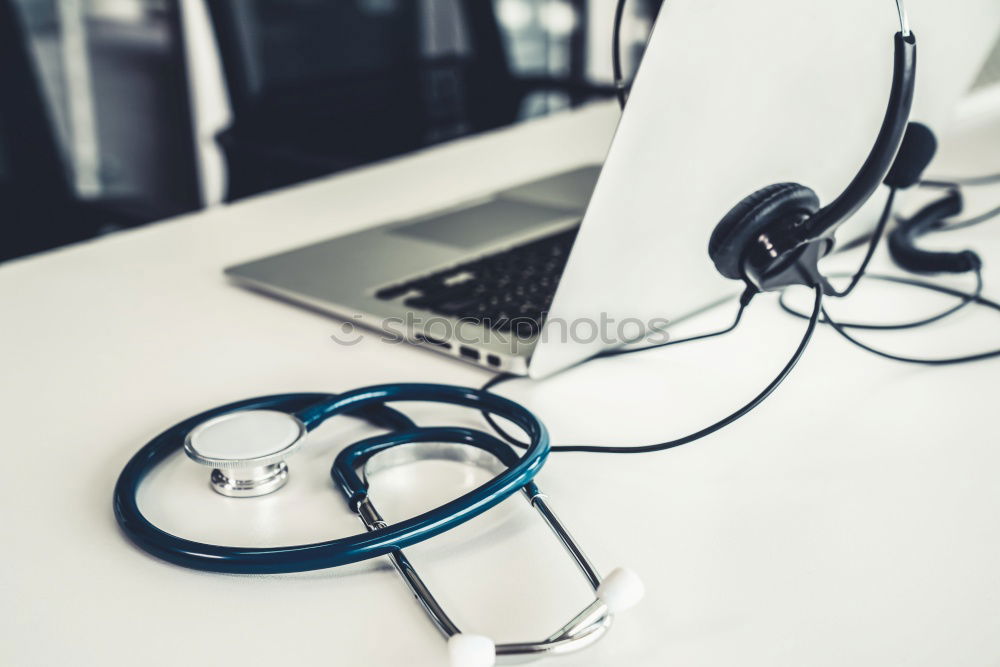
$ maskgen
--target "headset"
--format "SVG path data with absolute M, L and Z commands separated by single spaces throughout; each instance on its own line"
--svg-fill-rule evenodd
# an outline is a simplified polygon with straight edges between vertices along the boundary
M 894 0 L 900 28 L 894 36 L 893 78 L 884 118 L 870 153 L 844 191 L 824 208 L 814 190 L 796 183 L 778 183 L 761 188 L 734 206 L 713 229 L 708 246 L 709 256 L 722 276 L 747 283 L 734 322 L 723 330 L 649 346 L 606 351 L 595 356 L 606 358 L 718 336 L 734 330 L 755 294 L 767 291 L 782 291 L 788 286 L 803 285 L 814 289 L 815 295 L 810 321 L 793 355 L 769 384 L 745 405 L 700 430 L 670 441 L 634 446 L 614 446 L 579 444 L 552 446 L 552 452 L 580 452 L 622 454 L 638 454 L 661 451 L 687 444 L 712 434 L 748 414 L 771 395 L 795 367 L 805 351 L 821 318 L 823 295 L 842 296 L 820 273 L 817 263 L 835 247 L 834 234 L 839 225 L 856 213 L 883 183 L 913 185 L 926 165 L 919 164 L 927 155 L 926 135 L 909 124 L 916 79 L 916 43 L 902 0 Z M 623 108 L 628 102 L 620 56 L 620 34 L 625 0 L 618 0 L 613 29 L 613 71 L 619 102 Z M 481 415 L 499 435 L 512 445 L 525 447 L 529 445 L 510 434 L 485 410 Z M 482 386 L 487 391 L 515 377 L 501 373 Z
M 944 196 L 925 205 L 909 218 L 901 217 L 887 239 L 889 255 L 897 266 L 907 272 L 920 275 L 973 273 L 976 283 L 972 292 L 959 291 L 920 279 L 867 273 L 869 279 L 928 290 L 959 298 L 957 304 L 930 316 L 913 321 L 898 323 L 869 323 L 837 321 L 822 307 L 822 323 L 830 326 L 847 341 L 865 351 L 890 360 L 920 365 L 947 365 L 981 361 L 1000 357 L 1000 349 L 958 356 L 933 358 L 904 356 L 876 348 L 856 337 L 849 330 L 888 331 L 911 330 L 937 322 L 973 304 L 1000 313 L 1000 304 L 983 296 L 982 259 L 973 250 L 947 251 L 932 251 L 918 247 L 917 240 L 928 233 L 968 228 L 1000 215 L 1000 207 L 963 221 L 953 221 L 965 207 L 960 189 L 964 185 L 985 185 L 1000 179 L 999 175 L 949 181 L 921 181 L 922 173 L 932 161 L 937 149 L 937 141 L 932 131 L 921 123 L 909 123 L 894 164 L 883 182 L 890 190 L 879 222 L 871 236 L 849 245 L 869 242 L 868 250 L 859 270 L 853 274 L 839 274 L 835 277 L 851 277 L 847 288 L 834 294 L 840 297 L 848 295 L 864 276 L 892 215 L 895 192 L 915 186 L 946 189 Z M 782 292 L 778 303 L 786 312 L 801 318 L 809 318 L 807 314 L 789 307 Z
M 766 186 L 745 198 L 729 211 L 716 226 L 709 241 L 709 255 L 718 271 L 726 278 L 743 281 L 754 291 L 777 291 L 792 285 L 820 286 L 825 294 L 835 296 L 836 292 L 819 272 L 818 261 L 833 249 L 835 230 L 867 202 L 890 172 L 906 131 L 913 100 L 916 71 L 916 39 L 909 27 L 906 13 L 901 0 L 895 0 L 901 30 L 894 35 L 894 70 L 889 100 L 883 121 L 875 142 L 865 162 L 843 192 L 828 205 L 821 207 L 818 196 L 811 188 L 795 183 L 781 183 Z

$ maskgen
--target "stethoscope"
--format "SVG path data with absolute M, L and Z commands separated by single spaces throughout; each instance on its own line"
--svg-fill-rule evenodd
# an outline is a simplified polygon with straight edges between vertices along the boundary
M 608 631 L 614 615 L 640 601 L 644 588 L 635 573 L 618 568 L 603 579 L 547 503 L 534 481 L 549 453 L 549 437 L 543 424 L 527 408 L 493 393 L 455 386 L 430 384 L 397 384 L 362 388 L 342 394 L 286 394 L 253 398 L 214 408 L 185 420 L 152 439 L 130 459 L 114 487 L 114 512 L 123 532 L 138 546 L 156 557 L 188 568 L 216 572 L 250 574 L 286 573 L 329 568 L 386 555 L 448 642 L 452 665 L 471 667 L 492 665 L 498 656 L 536 657 L 574 652 L 594 643 Z M 565 547 L 595 593 L 595 600 L 560 629 L 542 641 L 496 644 L 487 637 L 463 633 L 441 607 L 402 550 L 457 526 L 488 510 L 520 490 Z M 137 493 L 142 480 L 158 465 L 181 448 L 191 459 L 212 468 L 210 483 L 215 492 L 231 497 L 255 497 L 279 490 L 290 474 L 285 459 L 301 446 L 307 434 L 335 415 L 352 415 L 390 432 L 357 442 L 341 451 L 332 465 L 331 477 L 367 530 L 361 534 L 312 544 L 262 548 L 213 545 L 177 537 L 153 525 L 138 508 Z M 369 495 L 369 480 L 378 470 L 422 460 L 456 460 L 493 471 L 495 477 L 462 496 L 425 513 L 391 525 L 383 520 Z M 528 447 L 522 455 L 498 438 L 476 429 L 452 427 L 421 427 L 386 403 L 415 401 L 442 403 L 467 407 L 509 420 L 527 434 Z

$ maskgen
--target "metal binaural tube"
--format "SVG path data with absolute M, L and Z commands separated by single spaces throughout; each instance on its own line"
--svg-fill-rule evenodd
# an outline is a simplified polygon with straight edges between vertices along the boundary
M 402 551 L 397 550 L 389 554 L 393 567 L 403 579 L 414 596 L 438 628 L 446 637 L 450 637 L 461 632 L 455 623 L 451 620 L 420 577 L 411 563 Z M 365 526 L 370 531 L 377 530 L 387 525 L 369 498 L 365 497 L 358 505 L 357 511 Z
M 532 642 L 517 642 L 494 645 L 495 656 L 531 658 L 570 653 L 587 647 L 599 640 L 612 625 L 612 615 L 607 604 L 602 599 L 595 599 L 566 624 L 544 640 Z M 462 453 L 467 447 L 442 447 L 442 443 L 424 443 L 395 448 L 398 453 L 376 463 L 376 456 L 365 462 L 363 476 L 367 487 L 373 472 L 383 468 L 429 458 L 461 461 L 491 468 L 499 462 L 482 450 Z M 394 568 L 435 626 L 447 639 L 458 638 L 464 634 L 456 623 L 449 617 L 402 550 L 394 550 L 388 554 Z M 575 540 L 550 507 L 545 496 L 532 484 L 524 487 L 525 496 L 570 555 L 594 592 L 601 584 L 602 578 Z M 357 501 L 355 509 L 368 531 L 376 531 L 385 528 L 387 524 L 374 505 L 369 494 Z
M 900 25 L 900 30 L 904 37 L 908 37 L 911 33 L 908 16 L 903 0 L 896 0 L 896 7 Z
M 536 493 L 529 500 L 572 557 L 594 590 L 601 584 L 601 578 L 596 569 L 571 535 L 547 503 L 547 498 L 544 494 Z

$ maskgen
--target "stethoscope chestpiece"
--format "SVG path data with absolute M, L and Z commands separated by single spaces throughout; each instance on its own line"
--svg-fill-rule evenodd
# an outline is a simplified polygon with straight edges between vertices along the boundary
M 275 410 L 242 410 L 221 415 L 202 423 L 189 432 L 184 441 L 184 451 L 193 461 L 212 467 L 211 486 L 216 492 L 229 497 L 256 497 L 276 491 L 288 481 L 288 467 L 284 460 L 299 448 L 307 431 L 303 423 L 293 415 Z

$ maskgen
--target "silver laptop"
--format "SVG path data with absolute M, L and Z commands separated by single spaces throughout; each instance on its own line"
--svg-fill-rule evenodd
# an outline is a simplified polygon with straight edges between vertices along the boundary
M 337 316 L 379 330 L 391 336 L 498 370 L 524 374 L 539 336 L 543 315 L 547 313 L 601 169 L 595 164 L 498 192 L 492 197 L 419 218 L 392 223 L 228 269 L 227 273 L 240 283 L 314 306 Z M 332 273 L 327 267 L 344 267 Z
M 705 250 L 711 230 L 733 204 L 764 185 L 790 180 L 806 183 L 829 202 L 855 173 L 874 140 L 887 101 L 895 17 L 888 2 L 865 0 L 819 3 L 804 12 L 800 0 L 768 0 L 768 14 L 782 17 L 781 29 L 746 30 L 761 23 L 759 4 L 725 0 L 704 0 L 664 4 L 604 166 L 590 165 L 506 190 L 433 215 L 388 224 L 229 268 L 226 272 L 236 283 L 300 303 L 420 346 L 498 371 L 543 377 L 644 335 L 662 341 L 661 330 L 739 290 L 716 274 Z M 970 0 L 960 9 L 931 0 L 910 0 L 910 12 L 922 59 L 918 91 L 929 104 L 916 103 L 914 117 L 939 130 L 985 57 L 1000 25 L 1000 1 Z M 963 48 L 952 48 L 959 35 Z

